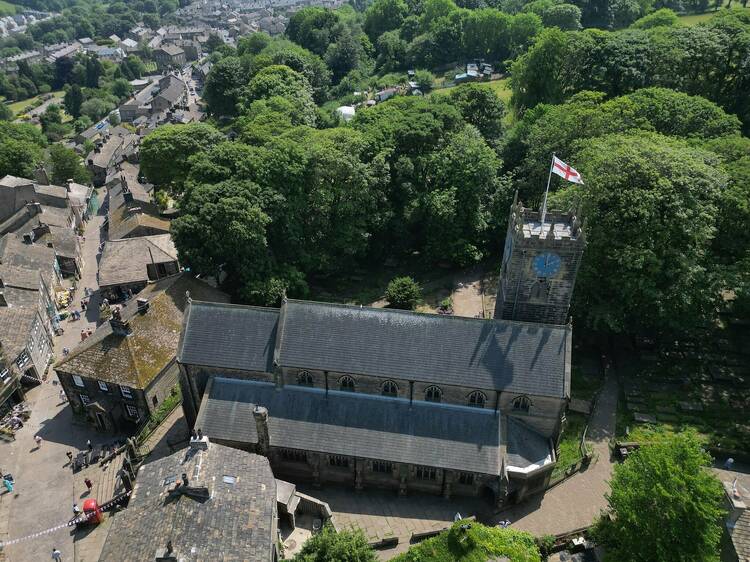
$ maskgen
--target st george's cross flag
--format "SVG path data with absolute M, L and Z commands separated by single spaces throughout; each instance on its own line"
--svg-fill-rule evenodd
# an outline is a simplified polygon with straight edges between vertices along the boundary
M 584 183 L 579 172 L 555 156 L 553 158 L 552 172 L 568 181 L 578 184 L 582 184 Z

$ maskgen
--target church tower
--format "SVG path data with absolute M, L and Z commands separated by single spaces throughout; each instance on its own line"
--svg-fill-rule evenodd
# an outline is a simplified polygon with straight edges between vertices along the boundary
M 585 238 L 580 219 L 575 214 L 552 210 L 547 211 L 542 225 L 541 213 L 523 207 L 521 203 L 514 199 L 510 214 L 504 250 L 494 317 L 498 319 L 514 320 L 550 324 L 566 324 L 577 273 L 582 257 L 585 244 Z

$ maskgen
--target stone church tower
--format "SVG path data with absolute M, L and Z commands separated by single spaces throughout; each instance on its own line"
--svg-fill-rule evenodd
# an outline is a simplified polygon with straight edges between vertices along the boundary
M 525 208 L 515 199 L 511 209 L 505 244 L 494 318 L 549 324 L 566 324 L 577 273 L 582 257 L 585 244 L 585 238 L 580 219 L 575 214 L 552 210 L 547 211 L 543 226 L 539 212 Z

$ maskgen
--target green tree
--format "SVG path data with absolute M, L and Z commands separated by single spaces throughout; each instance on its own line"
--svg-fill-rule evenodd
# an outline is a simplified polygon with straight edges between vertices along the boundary
M 217 34 L 211 33 L 208 38 L 206 42 L 206 49 L 208 53 L 211 53 L 220 47 L 224 45 L 223 39 Z
M 73 126 L 75 133 L 81 133 L 93 125 L 93 121 L 87 116 L 82 116 L 75 120 Z
M 9 138 L 0 141 L 0 177 L 10 174 L 21 177 L 32 178 L 35 170 L 44 160 L 44 150 L 38 145 L 28 141 Z
M 265 49 L 272 41 L 271 36 L 264 32 L 256 32 L 251 34 L 240 37 L 237 46 L 237 53 L 240 57 L 247 54 L 256 55 Z
M 14 117 L 12 110 L 4 103 L 0 103 L 0 121 L 12 121 Z
M 193 123 L 186 125 L 168 125 L 160 127 L 143 139 L 140 152 L 141 170 L 149 181 L 159 186 L 166 186 L 171 185 L 180 190 L 189 172 L 188 160 L 193 155 L 206 150 L 224 140 L 223 135 L 211 126 L 204 123 Z
M 414 310 L 419 302 L 422 298 L 422 290 L 419 284 L 413 278 L 406 276 L 393 278 L 386 287 L 385 298 L 389 302 L 389 307 L 398 309 L 409 310 Z
M 119 100 L 123 100 L 127 98 L 131 95 L 133 90 L 131 84 L 126 80 L 121 78 L 113 81 L 109 87 L 112 95 L 116 96 Z
M 80 111 L 82 115 L 89 117 L 95 123 L 106 116 L 115 108 L 115 104 L 100 98 L 91 98 L 82 103 Z
M 377 69 L 387 73 L 401 68 L 405 65 L 406 57 L 407 43 L 400 36 L 398 31 L 390 31 L 381 34 L 378 38 L 376 44 L 377 58 L 376 65 Z
M 320 56 L 324 55 L 329 45 L 337 41 L 340 30 L 338 14 L 330 9 L 318 7 L 306 7 L 292 14 L 286 30 L 287 36 L 294 42 Z
M 435 78 L 433 74 L 426 70 L 417 70 L 415 74 L 415 81 L 417 82 L 418 86 L 422 92 L 429 92 L 433 87 Z
M 404 0 L 375 0 L 369 7 L 365 14 L 364 30 L 374 43 L 383 33 L 398 29 L 409 14 L 409 8 Z
M 315 121 L 315 107 L 312 89 L 306 78 L 301 74 L 286 66 L 280 65 L 272 65 L 262 69 L 254 76 L 243 90 L 241 96 L 241 106 L 246 109 L 254 101 L 279 96 L 283 97 L 295 104 L 300 115 L 300 119 L 306 124 L 313 125 Z
M 67 148 L 59 144 L 53 144 L 50 148 L 50 162 L 52 170 L 52 183 L 62 185 L 69 179 L 73 179 L 77 183 L 87 184 L 91 179 L 89 171 L 83 165 L 81 159 L 75 151 Z
M 69 88 L 64 97 L 64 105 L 67 112 L 75 119 L 79 118 L 81 115 L 81 109 L 84 99 L 82 90 L 80 86 L 75 84 Z
M 505 105 L 491 88 L 478 84 L 465 84 L 452 89 L 449 96 L 461 113 L 465 121 L 475 126 L 490 145 L 498 143 L 502 137 L 504 128 L 503 123 L 505 112 Z
M 665 136 L 641 134 L 634 135 L 610 135 L 580 142 L 573 160 L 586 182 L 585 186 L 571 186 L 558 193 L 562 206 L 579 206 L 582 216 L 586 217 L 587 247 L 576 284 L 574 315 L 585 320 L 594 327 L 631 333 L 646 329 L 661 331 L 684 330 L 696 325 L 712 314 L 718 299 L 718 288 L 710 270 L 708 256 L 715 231 L 720 193 L 727 180 L 721 170 L 711 164 L 713 156 Z
M 569 31 L 570 30 L 575 31 L 581 29 L 581 11 L 578 6 L 571 4 L 554 4 L 545 9 L 541 14 L 542 22 L 545 27 L 557 27 L 563 30 Z
M 607 499 L 611 516 L 600 518 L 595 528 L 596 539 L 606 546 L 607 559 L 628 562 L 675 562 L 688 560 L 719 561 L 723 494 L 722 485 L 710 471 L 711 458 L 702 448 L 702 444 L 694 431 L 665 436 L 655 442 L 644 445 L 623 463 L 615 466 Z
M 207 76 L 203 96 L 208 105 L 209 112 L 216 116 L 233 116 L 238 112 L 236 107 L 239 97 L 241 88 L 247 84 L 248 76 L 242 65 L 241 60 L 237 57 L 226 57 L 214 64 Z
M 376 562 L 377 557 L 374 551 L 368 544 L 364 534 L 360 531 L 348 531 L 336 532 L 331 525 L 326 525 L 321 532 L 315 535 L 304 544 L 302 550 L 293 558 L 293 562 Z
M 678 16 L 673 10 L 666 8 L 662 8 L 643 17 L 634 22 L 631 26 L 632 28 L 641 29 L 649 29 L 659 27 L 671 27 L 677 25 L 678 21 Z

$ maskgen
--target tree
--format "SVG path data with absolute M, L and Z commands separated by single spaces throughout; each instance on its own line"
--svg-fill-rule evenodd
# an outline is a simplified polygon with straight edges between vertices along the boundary
M 631 26 L 632 28 L 641 29 L 649 29 L 659 27 L 671 27 L 677 25 L 679 20 L 677 15 L 672 9 L 662 8 L 643 17 L 634 22 Z
M 104 73 L 104 68 L 101 62 L 97 56 L 93 55 L 86 58 L 85 65 L 85 83 L 87 87 L 94 88 L 99 88 L 99 79 Z
M 254 76 L 243 90 L 241 96 L 241 108 L 248 108 L 253 101 L 279 96 L 283 97 L 295 104 L 303 122 L 310 125 L 315 123 L 315 106 L 312 96 L 312 89 L 308 81 L 303 75 L 286 66 L 280 65 L 272 65 L 262 69 Z
M 389 302 L 389 307 L 398 309 L 409 310 L 414 310 L 419 301 L 422 299 L 422 290 L 419 284 L 413 278 L 406 276 L 397 277 L 390 281 L 385 292 L 385 299 Z
M 327 8 L 315 7 L 306 7 L 292 14 L 286 29 L 287 36 L 294 42 L 320 56 L 324 55 L 328 46 L 337 41 L 340 28 L 337 24 L 339 23 L 339 17 L 337 13 Z
M 429 92 L 433 87 L 434 82 L 435 78 L 433 74 L 426 70 L 417 70 L 415 74 L 415 80 L 417 83 L 420 90 L 424 92 Z
M 356 68 L 364 56 L 362 45 L 353 35 L 348 29 L 340 34 L 336 43 L 330 44 L 325 54 L 325 60 L 332 73 L 333 81 L 337 82 L 352 70 Z
M 491 88 L 478 84 L 463 84 L 450 91 L 450 99 L 458 108 L 466 122 L 475 126 L 489 144 L 496 145 L 502 137 L 504 128 L 503 123 L 505 112 L 505 107 L 502 101 Z
M 116 96 L 119 100 L 123 100 L 127 98 L 131 95 L 133 90 L 131 85 L 128 80 L 120 78 L 113 81 L 110 86 L 110 90 L 112 95 Z
M 3 139 L 0 143 L 0 177 L 10 174 L 11 175 L 28 178 L 33 178 L 34 172 L 44 159 L 44 153 L 42 148 L 36 144 L 25 140 Z
M 377 55 L 376 68 L 384 72 L 390 72 L 401 68 L 405 65 L 406 57 L 407 43 L 400 36 L 398 31 L 389 31 L 382 34 L 378 37 L 376 47 Z
M 383 33 L 398 29 L 409 14 L 409 9 L 404 0 L 375 0 L 369 7 L 365 14 L 364 30 L 374 43 Z
M 218 34 L 211 33 L 208 38 L 206 42 L 206 49 L 208 53 L 211 53 L 224 44 L 223 40 Z
M 247 84 L 247 74 L 242 65 L 241 60 L 237 57 L 225 57 L 213 65 L 206 79 L 203 97 L 207 103 L 210 113 L 216 116 L 231 116 L 237 113 L 236 105 L 238 101 L 241 88 Z
M 0 103 L 0 121 L 12 121 L 14 117 L 14 114 L 10 108 L 4 103 Z
M 173 185 L 179 191 L 189 172 L 188 160 L 192 155 L 205 151 L 225 139 L 223 135 L 211 126 L 204 123 L 193 123 L 185 125 L 168 125 L 160 127 L 143 139 L 140 152 L 141 170 L 151 183 L 161 186 Z
M 81 133 L 93 125 L 93 121 L 87 116 L 82 116 L 74 121 L 73 128 L 76 133 Z
M 50 161 L 52 169 L 52 183 L 59 185 L 63 185 L 68 179 L 72 179 L 76 182 L 85 184 L 89 182 L 91 178 L 89 172 L 82 164 L 81 159 L 75 151 L 67 148 L 59 144 L 53 144 L 50 148 Z
M 544 27 L 552 27 L 554 26 L 567 31 L 575 31 L 581 29 L 581 11 L 578 6 L 571 4 L 554 4 L 545 9 L 541 15 Z
M 82 103 L 80 110 L 80 113 L 88 117 L 94 122 L 96 122 L 108 115 L 116 106 L 112 103 L 99 98 L 92 98 Z
M 574 315 L 594 327 L 620 332 L 632 333 L 646 329 L 664 332 L 689 329 L 712 315 L 718 300 L 718 286 L 711 274 L 707 257 L 715 234 L 719 195 L 727 180 L 721 170 L 711 164 L 716 159 L 712 155 L 663 136 L 643 133 L 632 135 L 610 135 L 580 142 L 572 158 L 586 182 L 585 186 L 573 186 L 557 193 L 562 207 L 579 206 L 582 216 L 586 217 L 587 249 L 576 283 Z
M 262 51 L 271 43 L 272 39 L 266 32 L 256 32 L 251 34 L 240 37 L 237 46 L 237 54 L 241 57 L 246 54 L 255 55 L 259 54 Z
M 596 524 L 595 535 L 600 542 L 605 545 L 608 558 L 625 562 L 675 562 L 689 560 L 718 561 L 722 531 L 721 520 L 724 514 L 722 503 L 724 494 L 722 485 L 709 470 L 711 458 L 702 448 L 702 444 L 694 430 L 663 436 L 654 442 L 646 444 L 636 451 L 622 464 L 615 465 L 607 499 L 610 510 L 609 516 L 601 518 Z
M 326 525 L 321 532 L 315 535 L 304 543 L 301 551 L 293 558 L 293 562 L 376 562 L 377 557 L 373 549 L 368 544 L 364 535 L 360 530 L 336 532 L 331 525 Z
M 64 97 L 64 104 L 67 112 L 75 119 L 79 118 L 81 115 L 81 108 L 84 99 L 82 90 L 80 86 L 75 84 L 69 88 Z

